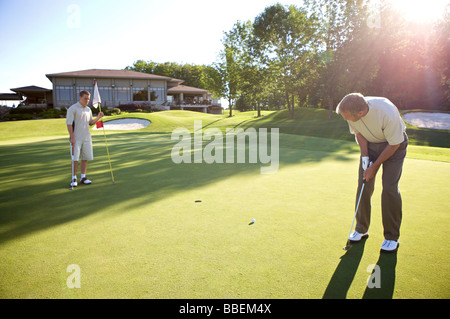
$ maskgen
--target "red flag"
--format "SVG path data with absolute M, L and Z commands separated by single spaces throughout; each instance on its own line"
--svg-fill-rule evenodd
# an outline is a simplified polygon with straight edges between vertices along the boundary
M 102 128 L 103 126 L 103 121 L 99 120 L 101 121 L 97 121 L 96 123 L 96 127 L 98 128 Z

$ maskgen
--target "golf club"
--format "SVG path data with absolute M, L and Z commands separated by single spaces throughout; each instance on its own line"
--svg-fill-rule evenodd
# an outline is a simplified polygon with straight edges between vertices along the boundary
M 355 211 L 354 217 L 352 223 L 348 237 L 349 238 L 351 234 L 353 227 L 356 216 L 358 210 L 361 197 L 364 189 L 365 183 L 367 181 L 363 180 L 363 182 L 360 193 L 359 197 Z M 343 250 L 348 250 L 352 247 L 350 244 L 350 239 L 348 239 L 347 242 L 346 246 L 343 247 Z
M 73 158 L 73 146 L 71 143 L 70 147 L 71 151 L 71 168 L 72 172 L 71 179 L 70 190 L 73 190 L 73 175 L 74 171 Z
M 348 237 L 346 246 L 343 247 L 343 250 L 348 250 L 352 247 L 350 244 L 350 240 L 349 238 L 351 234 L 356 216 L 359 206 L 362 195 L 366 181 L 364 178 L 363 182 L 359 196 L 359 197 L 355 211 L 354 216 L 350 230 Z M 369 164 L 369 168 L 372 164 L 372 163 L 371 161 Z

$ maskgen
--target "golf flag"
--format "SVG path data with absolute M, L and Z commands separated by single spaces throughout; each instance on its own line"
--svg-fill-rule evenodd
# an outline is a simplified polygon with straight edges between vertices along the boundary
M 94 80 L 94 91 L 92 103 L 93 107 L 98 108 L 101 113 L 101 100 L 98 88 L 97 82 L 98 81 Z M 106 136 L 105 129 L 103 125 L 103 121 L 100 120 L 96 122 L 96 127 L 99 128 L 103 128 L 104 138 L 105 136 L 105 142 L 108 158 L 113 184 L 115 183 L 114 178 L 109 152 L 108 147 Z
M 96 79 L 95 81 L 94 79 L 94 93 L 92 102 L 93 106 L 93 107 L 98 108 L 98 106 L 101 102 L 101 98 L 99 92 Z

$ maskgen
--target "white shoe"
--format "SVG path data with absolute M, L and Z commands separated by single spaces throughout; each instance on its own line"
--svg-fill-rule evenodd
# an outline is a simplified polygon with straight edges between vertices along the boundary
M 85 177 L 83 178 L 82 178 L 80 182 L 83 184 L 88 185 L 92 183 L 90 180 Z
M 397 241 L 391 240 L 387 240 L 385 239 L 382 244 L 381 249 L 381 251 L 386 252 L 394 252 L 398 249 L 399 243 L 397 239 Z
M 71 187 L 77 187 L 78 183 L 77 185 L 77 179 L 73 179 L 71 183 L 70 184 Z
M 351 234 L 348 239 L 352 242 L 358 242 L 362 240 L 363 238 L 367 238 L 369 236 L 367 232 L 363 234 L 360 233 L 356 231 L 353 231 L 355 232 Z

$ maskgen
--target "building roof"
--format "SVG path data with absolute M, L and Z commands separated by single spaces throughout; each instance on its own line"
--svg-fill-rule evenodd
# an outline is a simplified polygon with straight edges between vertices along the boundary
M 0 101 L 4 101 L 8 100 L 9 101 L 19 101 L 23 99 L 20 94 L 16 93 L 0 93 Z
M 112 78 L 118 78 L 139 79 L 160 80 L 164 80 L 169 81 L 173 78 L 163 76 L 134 71 L 128 70 L 121 70 L 99 69 L 89 69 L 87 70 L 75 71 L 59 73 L 47 74 L 46 75 L 51 81 L 53 77 L 75 77 Z
M 204 94 L 208 93 L 208 91 L 203 89 L 187 86 L 181 85 L 179 85 L 168 89 L 167 91 L 168 95 L 170 93 L 175 93 L 200 94 Z
M 39 93 L 50 92 L 53 90 L 31 85 L 33 86 L 28 86 L 16 88 L 11 89 L 11 91 L 18 93 L 26 93 L 24 92 L 31 93 Z

